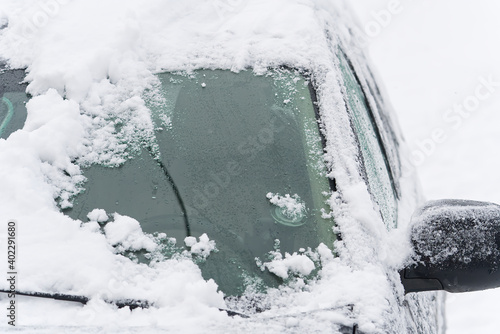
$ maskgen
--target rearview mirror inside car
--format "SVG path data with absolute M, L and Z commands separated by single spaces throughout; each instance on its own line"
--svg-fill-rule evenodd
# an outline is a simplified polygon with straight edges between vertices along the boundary
M 400 272 L 402 282 L 406 293 L 413 292 L 435 290 L 444 290 L 450 292 L 460 292 L 475 291 L 500 287 L 500 205 L 490 203 L 465 200 L 440 200 L 428 202 L 413 215 L 411 225 L 411 241 L 414 252 L 414 262 Z

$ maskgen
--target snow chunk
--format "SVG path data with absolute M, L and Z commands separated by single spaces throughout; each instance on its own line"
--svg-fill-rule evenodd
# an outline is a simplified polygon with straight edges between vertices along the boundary
M 93 233 L 100 233 L 101 230 L 99 224 L 95 221 L 88 221 L 90 222 L 83 223 L 81 226 L 82 230 L 87 231 Z
M 333 261 L 334 257 L 333 253 L 332 252 L 325 244 L 322 243 L 318 246 L 317 251 L 320 257 L 322 263 L 325 263 Z
M 264 263 L 264 267 L 268 269 L 272 273 L 283 279 L 289 278 L 288 277 L 289 272 L 303 276 L 309 275 L 315 268 L 315 264 L 308 256 L 300 254 L 294 253 L 293 254 L 285 253 L 284 259 L 280 252 L 275 252 L 275 259 L 267 263 Z
M 87 218 L 91 221 L 95 221 L 101 223 L 106 222 L 109 218 L 105 210 L 103 209 L 95 209 L 93 210 L 87 214 Z
M 79 185 L 85 179 L 81 174 L 79 166 L 74 163 L 75 158 L 84 153 L 85 131 L 82 125 L 83 119 L 79 112 L 79 105 L 73 101 L 66 100 L 53 89 L 49 89 L 45 95 L 32 98 L 26 105 L 28 115 L 23 129 L 17 132 L 13 139 L 12 144 L 18 147 L 31 147 L 42 163 L 40 167 L 53 189 L 53 196 L 59 203 L 62 209 L 71 207 L 70 198 L 81 191 Z
M 155 250 L 157 246 L 153 240 L 144 234 L 138 221 L 130 217 L 120 215 L 116 213 L 114 215 L 114 221 L 107 224 L 104 228 L 107 240 L 112 246 L 118 246 L 118 251 L 133 250 L 138 250 L 145 249 L 150 252 Z
M 212 251 L 215 251 L 216 249 L 215 241 L 209 239 L 206 232 L 199 237 L 199 241 L 197 241 L 195 237 L 189 236 L 184 239 L 185 245 L 190 248 L 190 252 L 203 258 L 204 259 L 208 257 Z
M 294 220 L 303 217 L 306 213 L 306 206 L 304 202 L 300 198 L 296 193 L 292 197 L 288 194 L 283 196 L 269 192 L 266 196 L 270 201 L 273 204 L 277 206 L 282 209 L 282 212 L 285 217 Z

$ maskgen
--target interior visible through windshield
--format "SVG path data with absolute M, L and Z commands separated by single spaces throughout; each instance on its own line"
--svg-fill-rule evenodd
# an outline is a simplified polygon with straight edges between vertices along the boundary
M 84 220 L 87 214 L 95 208 L 130 216 L 138 220 L 146 233 L 162 233 L 177 239 L 177 246 L 182 246 L 184 238 L 205 233 L 215 242 L 217 250 L 199 264 L 205 278 L 213 278 L 227 295 L 241 295 L 250 282 L 266 287 L 279 285 L 284 280 L 256 263 L 268 261 L 269 252 L 275 250 L 278 239 L 280 251 L 292 253 L 309 247 L 315 248 L 322 242 L 331 246 L 335 238 L 332 219 L 322 219 L 322 211 L 328 211 L 325 201 L 330 190 L 323 163 L 321 139 L 315 115 L 308 82 L 296 71 L 280 69 L 259 76 L 249 71 L 240 72 L 200 70 L 191 75 L 164 73 L 158 75 L 161 83 L 157 89 L 163 103 L 152 103 L 150 107 L 156 127 L 156 143 L 153 149 L 144 149 L 140 155 L 117 168 L 93 166 L 83 171 L 88 180 L 84 186 L 86 190 L 75 199 L 74 208 L 66 212 L 73 217 Z

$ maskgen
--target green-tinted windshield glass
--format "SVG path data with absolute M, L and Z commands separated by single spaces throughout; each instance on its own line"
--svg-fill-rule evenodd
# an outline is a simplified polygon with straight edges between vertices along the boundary
M 384 154 L 381 147 L 381 142 L 377 136 L 377 131 L 371 116 L 371 112 L 369 108 L 364 94 L 362 88 L 358 82 L 353 70 L 346 58 L 343 52 L 339 52 L 340 65 L 343 76 L 346 92 L 346 98 L 349 109 L 351 113 L 354 130 L 358 139 L 369 188 L 372 195 L 380 210 L 383 219 L 388 228 L 395 228 L 397 224 L 397 204 L 388 166 L 386 162 Z
M 204 232 L 215 242 L 218 250 L 200 264 L 204 277 L 215 279 L 222 291 L 231 295 L 242 294 L 248 281 L 260 282 L 267 286 L 276 286 L 282 279 L 258 267 L 256 258 L 266 261 L 278 238 L 281 252 L 296 252 L 303 248 L 315 248 L 322 242 L 331 246 L 335 237 L 332 231 L 332 222 L 322 218 L 322 209 L 327 210 L 325 202 L 329 186 L 322 162 L 322 146 L 308 85 L 300 74 L 286 70 L 271 71 L 267 76 L 257 76 L 249 71 L 238 72 L 205 70 L 196 72 L 190 77 L 166 73 L 158 75 L 161 82 L 159 91 L 165 102 L 151 106 L 154 121 L 157 125 L 155 157 L 144 149 L 141 155 L 118 168 L 95 166 L 84 171 L 88 181 L 85 192 L 76 199 L 71 215 L 82 219 L 95 207 L 137 218 L 146 232 L 163 232 L 176 239 L 179 246 L 187 235 L 198 237 Z
M 24 79 L 24 70 L 12 70 L 4 72 L 0 72 L 0 138 L 6 138 L 13 132 L 23 127 L 27 116 L 25 104 L 27 102 L 28 98 L 25 92 L 27 86 L 19 83 Z

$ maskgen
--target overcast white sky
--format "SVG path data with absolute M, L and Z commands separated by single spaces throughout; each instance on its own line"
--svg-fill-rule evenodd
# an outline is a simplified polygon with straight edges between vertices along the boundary
M 351 2 L 359 17 L 362 26 L 367 29 L 370 43 L 368 47 L 371 58 L 389 94 L 418 167 L 425 195 L 428 199 L 447 198 L 465 198 L 500 203 L 500 158 L 496 148 L 500 141 L 500 2 L 496 0 L 471 1 L 467 0 L 356 0 Z M 454 295 L 448 294 L 447 311 L 449 334 L 477 333 L 495 333 L 500 327 L 500 289 L 485 292 Z

